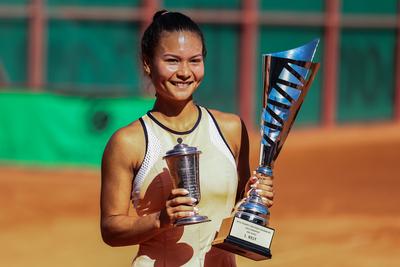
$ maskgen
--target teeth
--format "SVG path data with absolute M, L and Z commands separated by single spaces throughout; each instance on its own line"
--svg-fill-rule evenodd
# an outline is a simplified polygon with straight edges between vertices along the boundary
M 191 83 L 181 82 L 173 82 L 174 85 L 180 88 L 185 88 L 189 86 L 190 84 Z

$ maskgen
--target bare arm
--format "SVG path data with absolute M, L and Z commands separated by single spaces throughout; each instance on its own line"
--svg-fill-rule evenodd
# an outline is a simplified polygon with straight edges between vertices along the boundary
M 114 134 L 107 145 L 103 156 L 101 174 L 101 231 L 104 242 L 112 246 L 119 246 L 134 245 L 142 242 L 150 238 L 171 226 L 174 220 L 181 217 L 190 216 L 194 209 L 190 206 L 192 199 L 183 196 L 189 193 L 181 189 L 174 189 L 171 193 L 171 199 L 166 202 L 165 208 L 159 212 L 141 217 L 129 215 L 132 180 L 144 157 L 145 151 L 145 142 L 144 133 L 139 122 L 136 122 L 131 125 L 121 129 Z
M 132 180 L 135 174 L 134 172 L 143 158 L 145 145 L 144 136 L 140 131 L 139 125 L 135 123 L 120 130 L 113 135 L 107 145 L 103 155 L 101 173 L 101 231 L 104 242 L 112 246 L 119 246 L 136 244 L 149 237 L 150 233 L 154 233 L 159 227 L 159 221 L 156 215 L 154 215 L 138 218 L 129 215 L 130 200 Z

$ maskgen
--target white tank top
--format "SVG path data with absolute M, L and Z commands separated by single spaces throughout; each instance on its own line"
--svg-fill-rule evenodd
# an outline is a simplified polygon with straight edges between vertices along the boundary
M 222 219 L 230 216 L 235 200 L 238 182 L 237 169 L 234 157 L 217 124 L 211 113 L 205 108 L 198 106 L 198 118 L 195 125 L 191 130 L 184 132 L 178 132 L 168 128 L 160 122 L 149 112 L 140 119 L 146 136 L 146 151 L 144 160 L 133 182 L 132 199 L 138 216 L 145 216 L 152 213 L 158 212 L 164 207 L 172 188 L 171 179 L 163 156 L 177 144 L 177 138 L 182 138 L 185 144 L 196 147 L 201 151 L 199 163 L 201 198 L 198 206 L 200 215 L 206 215 L 212 221 L 203 223 L 181 227 L 177 227 L 167 230 L 140 244 L 138 253 L 131 266 L 235 266 L 235 259 L 233 254 L 211 247 L 211 243 L 220 227 Z

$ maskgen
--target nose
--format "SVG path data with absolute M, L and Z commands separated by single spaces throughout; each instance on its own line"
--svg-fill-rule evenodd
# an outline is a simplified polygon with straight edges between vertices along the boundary
M 191 75 L 191 71 L 190 67 L 186 62 L 182 62 L 182 64 L 180 64 L 179 68 L 176 74 L 178 78 L 185 81 L 185 80 L 189 79 Z

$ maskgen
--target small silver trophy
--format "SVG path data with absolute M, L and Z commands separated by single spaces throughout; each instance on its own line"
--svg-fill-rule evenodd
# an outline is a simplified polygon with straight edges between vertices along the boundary
M 182 143 L 182 138 L 177 139 L 178 144 L 171 150 L 167 151 L 165 156 L 162 158 L 166 160 L 174 188 L 183 188 L 189 191 L 188 197 L 191 197 L 197 200 L 193 205 L 197 205 L 200 201 L 201 197 L 199 175 L 199 155 L 201 152 L 196 147 L 192 147 Z M 175 221 L 174 225 L 178 226 L 201 223 L 210 221 L 207 216 L 196 214 L 193 216 L 182 218 Z
M 316 39 L 309 43 L 291 50 L 270 54 L 263 54 L 263 106 L 261 120 L 261 135 L 262 135 L 259 166 L 255 172 L 269 176 L 273 176 L 273 167 L 275 162 L 298 113 L 306 95 L 317 72 L 319 64 L 312 61 L 320 39 Z M 270 245 L 274 234 L 274 229 L 268 227 L 270 211 L 263 203 L 262 198 L 255 190 L 251 190 L 248 196 L 237 204 L 232 217 L 224 219 L 219 232 L 213 243 L 213 245 L 254 260 L 271 259 Z

